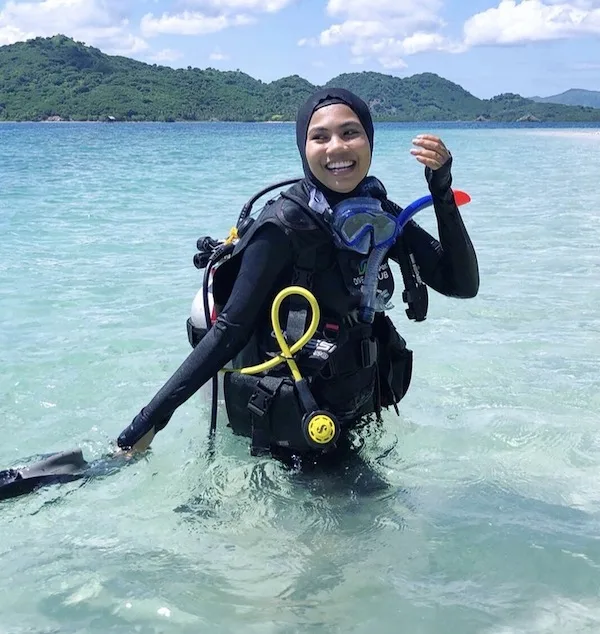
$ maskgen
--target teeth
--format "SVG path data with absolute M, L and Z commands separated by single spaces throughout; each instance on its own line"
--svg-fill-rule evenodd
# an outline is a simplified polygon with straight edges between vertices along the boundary
M 327 164 L 327 169 L 341 169 L 350 167 L 354 165 L 354 161 L 340 161 L 336 162 L 331 162 Z

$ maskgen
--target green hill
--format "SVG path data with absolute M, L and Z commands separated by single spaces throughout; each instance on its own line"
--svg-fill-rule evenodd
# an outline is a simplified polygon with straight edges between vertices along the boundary
M 541 103 L 553 103 L 574 106 L 584 106 L 596 108 L 600 108 L 600 91 L 596 91 L 581 89 L 570 89 L 557 95 L 546 97 L 531 97 L 532 100 Z
M 61 35 L 48 38 L 40 38 L 0 47 L 0 120 L 17 121 L 39 121 L 53 117 L 74 120 L 179 121 L 194 120 L 261 121 L 293 120 L 298 107 L 317 87 L 297 75 L 265 83 L 239 71 L 233 72 L 194 68 L 180 69 L 147 64 L 121 56 L 111 56 Z M 470 121 L 474 120 L 515 121 L 522 117 L 547 121 L 600 121 L 600 109 L 535 102 L 513 94 L 501 95 L 490 100 L 480 100 L 458 85 L 431 73 L 427 73 L 401 78 L 373 72 L 341 74 L 327 84 L 350 88 L 368 102 L 377 120 L 402 121 Z

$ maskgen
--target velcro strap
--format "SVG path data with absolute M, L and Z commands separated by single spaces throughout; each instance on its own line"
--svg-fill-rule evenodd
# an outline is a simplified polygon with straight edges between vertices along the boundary
M 247 406 L 252 415 L 252 428 L 251 455 L 256 456 L 267 454 L 270 450 L 270 424 L 268 415 L 266 416 L 273 400 L 281 386 L 284 378 L 278 378 L 266 376 L 259 381 L 250 399 Z

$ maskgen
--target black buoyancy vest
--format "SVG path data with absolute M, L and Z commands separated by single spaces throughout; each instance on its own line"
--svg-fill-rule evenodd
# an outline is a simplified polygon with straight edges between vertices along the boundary
M 294 197 L 308 199 L 302 183 L 292 187 L 281 197 L 273 201 L 269 201 L 245 235 L 240 239 L 227 266 L 234 266 L 237 260 L 236 273 L 239 266 L 240 255 L 258 231 L 267 224 L 275 225 L 291 245 L 294 265 L 282 273 L 280 281 L 267 303 L 265 314 L 256 332 L 263 357 L 253 361 L 259 363 L 265 360 L 264 353 L 279 351 L 272 332 L 269 310 L 273 299 L 280 290 L 291 285 L 299 285 L 309 289 L 317 300 L 321 313 L 321 322 L 340 325 L 339 337 L 345 340 L 351 327 L 351 315 L 360 303 L 361 289 L 367 262 L 367 256 L 335 247 L 330 229 L 324 224 L 319 224 L 316 217 L 285 196 L 289 193 Z M 380 267 L 378 291 L 388 300 L 394 292 L 394 280 L 387 259 Z M 306 304 L 304 299 L 285 301 L 282 308 L 281 324 L 286 324 L 290 304 Z M 214 290 L 216 303 L 222 304 L 227 297 L 218 297 L 220 269 L 215 274 Z M 294 342 L 304 333 L 304 323 L 301 332 L 287 332 Z M 371 326 L 359 326 L 363 332 L 370 334 Z M 230 269 L 228 277 L 232 277 Z
M 381 402 L 378 386 L 377 367 L 381 351 L 391 337 L 389 330 L 392 323 L 379 312 L 373 325 L 359 324 L 351 317 L 359 304 L 367 257 L 335 246 L 331 231 L 317 216 L 296 202 L 309 200 L 304 184 L 298 183 L 280 197 L 267 203 L 253 224 L 238 242 L 230 259 L 216 271 L 214 284 L 215 300 L 218 304 L 226 303 L 226 295 L 220 296 L 224 285 L 219 283 L 219 275 L 232 279 L 239 269 L 240 255 L 259 229 L 267 224 L 274 224 L 291 244 L 294 265 L 282 273 L 280 281 L 266 305 L 265 312 L 250 341 L 233 361 L 234 369 L 261 363 L 280 351 L 273 333 L 269 310 L 276 293 L 291 284 L 305 286 L 314 294 L 321 312 L 320 325 L 313 339 L 297 356 L 296 360 L 303 375 L 309 382 L 317 403 L 342 419 L 350 420 L 379 409 Z M 291 298 L 283 302 L 281 320 L 289 344 L 294 342 L 304 333 L 310 318 L 310 309 L 303 298 Z M 394 278 L 386 259 L 380 267 L 378 291 L 388 300 L 394 292 Z M 287 366 L 283 364 L 269 374 L 282 376 L 290 373 Z M 387 401 L 400 400 L 392 397 Z

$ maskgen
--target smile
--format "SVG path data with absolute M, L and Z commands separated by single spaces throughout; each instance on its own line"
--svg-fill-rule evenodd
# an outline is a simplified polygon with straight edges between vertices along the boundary
M 341 161 L 329 162 L 326 166 L 327 170 L 337 174 L 348 172 L 352 170 L 356 166 L 356 161 L 352 161 Z

